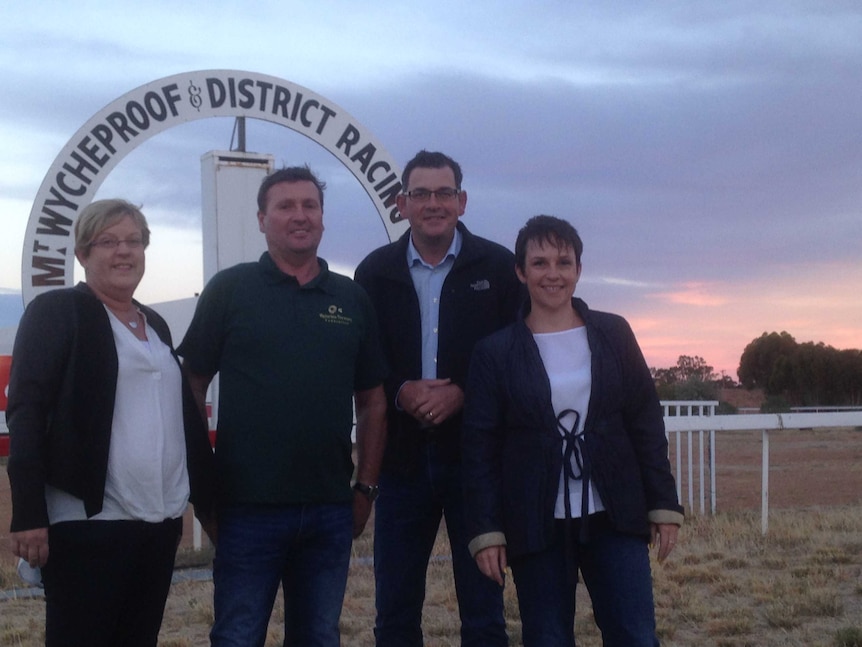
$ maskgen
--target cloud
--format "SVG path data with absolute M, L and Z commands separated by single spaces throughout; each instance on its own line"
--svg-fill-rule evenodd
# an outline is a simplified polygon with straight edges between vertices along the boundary
M 700 354 L 715 365 L 732 366 L 745 344 L 765 330 L 793 328 L 798 335 L 846 347 L 862 347 L 859 259 L 862 150 L 862 9 L 853 3 L 743 2 L 655 4 L 617 0 L 588 4 L 541 0 L 533 3 L 439 2 L 434 5 L 385 1 L 355 8 L 333 0 L 291 5 L 288 22 L 283 3 L 266 0 L 252 8 L 225 1 L 107 5 L 90 0 L 74 4 L 49 1 L 0 10 L 0 63 L 4 70 L 4 99 L 0 109 L 0 190 L 4 217 L 0 284 L 17 288 L 16 248 L 35 192 L 54 156 L 84 122 L 110 101 L 137 86 L 177 72 L 209 68 L 251 69 L 309 86 L 352 113 L 403 163 L 421 148 L 445 150 L 462 163 L 469 200 L 464 222 L 475 232 L 511 247 L 519 228 L 530 215 L 547 213 L 571 219 L 585 240 L 584 273 L 579 289 L 592 305 L 628 315 L 650 351 L 664 355 Z M 168 275 L 194 275 L 200 256 L 200 154 L 231 145 L 230 119 L 185 124 L 147 142 L 121 163 L 101 188 L 100 197 L 122 194 L 143 205 L 156 228 L 154 247 L 170 247 Z M 278 164 L 308 161 L 329 183 L 323 254 L 348 269 L 387 238 L 371 203 L 339 161 L 295 133 L 253 120 L 248 123 L 250 150 L 273 153 Z
M 718 295 L 711 290 L 712 286 L 700 283 L 691 283 L 681 285 L 676 289 L 671 291 L 651 294 L 646 297 L 664 302 L 682 305 L 713 308 L 727 305 L 729 300 L 725 297 Z

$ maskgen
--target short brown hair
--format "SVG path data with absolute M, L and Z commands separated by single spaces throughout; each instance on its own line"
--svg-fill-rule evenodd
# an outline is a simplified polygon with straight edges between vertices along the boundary
M 265 177 L 259 189 L 257 198 L 258 210 L 262 213 L 266 211 L 267 206 L 268 192 L 271 187 L 282 182 L 294 183 L 302 181 L 308 181 L 314 184 L 318 191 L 321 210 L 323 209 L 324 201 L 323 194 L 326 187 L 326 183 L 320 180 L 311 170 L 306 164 L 305 166 L 285 167 L 276 171 Z
M 532 240 L 538 243 L 549 243 L 556 247 L 571 247 L 575 254 L 576 263 L 580 267 L 583 248 L 583 243 L 576 229 L 567 221 L 557 217 L 546 215 L 537 215 L 529 219 L 519 232 L 517 238 L 515 246 L 515 259 L 516 265 L 521 271 L 525 271 L 526 253 L 527 243 Z

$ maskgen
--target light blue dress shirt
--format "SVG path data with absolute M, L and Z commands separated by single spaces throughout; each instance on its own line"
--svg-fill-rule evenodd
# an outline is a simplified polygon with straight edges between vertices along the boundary
M 462 244 L 462 236 L 456 228 L 452 242 L 443 260 L 434 267 L 423 260 L 415 247 L 411 236 L 407 249 L 407 262 L 419 303 L 422 335 L 422 379 L 437 379 L 438 328 L 440 299 L 444 280 L 453 266 Z

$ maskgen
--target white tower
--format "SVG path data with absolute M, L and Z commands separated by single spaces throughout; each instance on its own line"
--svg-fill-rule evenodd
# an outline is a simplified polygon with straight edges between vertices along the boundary
M 266 249 L 266 241 L 258 226 L 256 198 L 261 182 L 275 168 L 273 155 L 233 151 L 210 151 L 201 157 L 203 270 L 204 285 L 218 271 L 241 262 L 256 261 Z

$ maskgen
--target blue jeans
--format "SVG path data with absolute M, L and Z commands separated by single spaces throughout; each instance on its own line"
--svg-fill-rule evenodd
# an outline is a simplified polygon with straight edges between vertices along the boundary
M 381 476 L 380 493 L 375 505 L 374 565 L 376 584 L 376 616 L 375 633 L 377 647 L 421 647 L 423 643 L 421 623 L 425 592 L 427 567 L 442 517 L 445 517 L 451 549 L 456 593 L 460 612 L 462 647 L 504 647 L 508 645 L 503 612 L 502 588 L 482 575 L 468 551 L 465 524 L 463 518 L 460 466 L 446 461 L 439 456 L 437 446 L 430 440 L 423 448 L 421 468 L 410 477 L 388 474 Z
M 263 507 L 253 506 L 230 507 L 219 511 L 217 543 L 213 574 L 215 623 L 209 636 L 214 647 L 236 647 L 263 646 L 279 583 L 283 586 L 285 611 L 284 646 L 339 647 L 339 621 L 346 585 L 352 540 L 352 505 L 346 503 Z
M 567 563 L 565 521 L 556 521 L 554 545 L 542 552 L 518 557 L 510 560 L 518 596 L 524 647 L 574 647 L 575 594 L 579 569 L 591 598 L 595 620 L 602 634 L 604 647 L 658 647 L 648 546 L 644 538 L 620 533 L 611 528 L 604 512 L 590 516 L 588 541 L 584 545 L 578 542 L 580 520 L 574 520 L 568 541 L 571 563 Z

